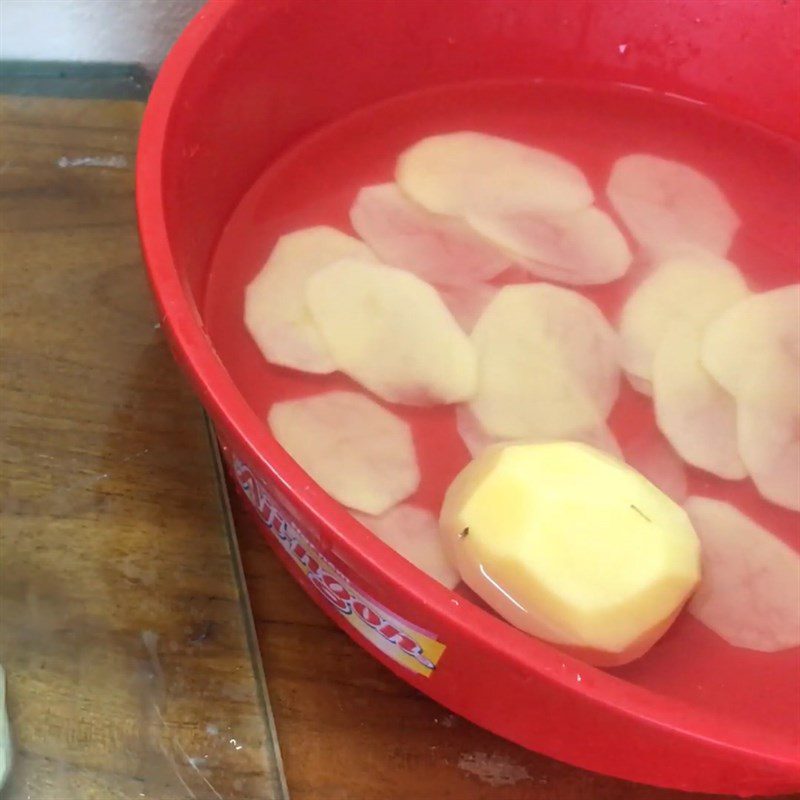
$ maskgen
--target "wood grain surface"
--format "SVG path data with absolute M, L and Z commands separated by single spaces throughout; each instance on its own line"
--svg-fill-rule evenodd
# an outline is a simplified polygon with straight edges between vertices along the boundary
M 245 622 L 246 605 L 237 584 L 204 416 L 171 360 L 154 317 L 140 261 L 133 203 L 133 162 L 142 103 L 6 97 L 0 100 L 0 179 L 2 382 L 0 401 L 0 660 L 6 668 L 15 760 L 6 800 L 97 800 L 153 798 L 157 800 L 227 800 L 282 797 L 281 778 L 272 747 L 258 664 L 254 665 Z

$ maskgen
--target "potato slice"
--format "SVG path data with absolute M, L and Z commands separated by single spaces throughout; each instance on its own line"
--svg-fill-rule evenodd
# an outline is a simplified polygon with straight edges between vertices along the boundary
M 544 438 L 567 439 L 583 431 L 595 430 L 614 404 L 620 387 L 616 336 L 599 309 L 590 301 L 573 291 L 544 284 L 530 284 L 503 287 L 486 309 L 473 330 L 472 339 L 478 354 L 479 373 L 477 394 L 469 406 L 489 435 L 505 439 Z
M 464 222 L 455 218 L 430 213 L 407 198 L 393 182 L 362 188 L 349 212 L 352 225 L 358 234 L 387 265 L 409 270 L 424 280 L 434 284 L 460 286 L 491 279 L 510 266 L 510 258 L 475 232 Z
M 706 329 L 702 349 L 703 364 L 715 379 L 730 392 L 742 401 L 743 387 L 754 372 L 765 369 L 778 374 L 787 369 L 796 369 L 800 361 L 800 283 L 746 297 L 713 320 Z M 751 388 L 757 389 L 755 382 Z
M 420 475 L 410 427 L 403 421 L 367 397 L 355 392 L 334 391 L 315 396 L 275 403 L 268 413 L 268 423 L 273 434 L 280 444 L 327 493 L 347 507 L 370 514 L 381 514 L 413 493 L 419 485 Z
M 584 175 L 575 165 L 554 154 L 505 139 L 476 132 L 463 131 L 424 138 L 400 155 L 396 171 L 396 180 L 401 189 L 413 200 L 431 212 L 459 217 L 468 221 L 470 216 L 522 211 L 548 213 L 567 212 L 590 206 L 593 201 L 593 193 Z
M 501 443 L 510 443 L 510 441 L 490 436 L 485 430 L 467 405 L 458 405 L 456 409 L 456 428 L 465 445 L 473 458 L 479 456 L 487 447 Z M 622 451 L 616 439 L 608 426 L 602 422 L 598 422 L 597 427 L 592 429 L 577 432 L 571 436 L 570 440 L 588 445 L 622 460 Z M 517 443 L 538 441 L 540 442 L 553 441 L 553 439 L 529 439 L 517 440 Z
M 670 443 L 687 463 L 727 479 L 742 479 L 748 474 L 739 454 L 737 435 L 736 406 L 734 398 L 710 377 L 700 361 L 702 334 L 692 323 L 680 322 L 671 327 L 659 345 L 653 364 L 653 394 L 657 425 Z
M 440 289 L 440 294 L 445 304 L 464 331 L 470 333 L 487 306 L 499 291 L 497 287 L 481 283 L 477 283 L 469 286 L 459 287 L 449 287 Z
M 316 273 L 307 283 L 307 300 L 313 318 L 338 368 L 371 391 L 388 401 L 417 405 L 460 402 L 473 396 L 476 389 L 476 356 L 472 345 L 434 288 L 409 272 L 391 267 L 366 263 L 351 259 L 337 262 Z
M 595 664 L 620 664 L 639 656 L 666 630 L 699 579 L 699 543 L 685 512 L 645 479 L 622 462 L 581 444 L 561 442 L 546 444 L 513 444 L 489 449 L 460 473 L 447 492 L 439 521 L 446 549 L 465 582 L 505 619 L 526 632 L 573 649 Z
M 411 563 L 446 587 L 452 589 L 460 582 L 460 576 L 448 560 L 441 541 L 436 517 L 429 511 L 412 505 L 404 504 L 396 507 L 377 517 L 357 514 L 357 519 L 374 533 L 381 540 Z
M 705 325 L 723 310 L 747 295 L 747 287 L 738 269 L 731 262 L 696 252 L 665 260 L 660 263 L 652 274 L 645 279 L 629 297 L 622 311 L 620 320 L 621 356 L 623 369 L 633 377 L 645 380 L 652 380 L 652 362 L 663 336 L 673 323 L 683 321 L 699 326 Z
M 331 227 L 319 226 L 300 230 L 282 236 L 278 241 L 264 267 L 248 286 L 245 293 L 244 316 L 246 327 L 266 359 L 275 364 L 313 373 L 323 374 L 335 371 L 336 367 L 311 317 L 306 304 L 305 284 L 309 277 L 322 267 L 346 257 L 351 257 L 376 262 L 376 257 L 364 243 Z
M 728 503 L 704 497 L 693 496 L 684 504 L 702 543 L 702 582 L 687 608 L 693 616 L 731 645 L 764 652 L 774 652 L 800 645 L 800 557 L 796 551 Z
M 624 237 L 608 214 L 593 206 L 564 214 L 544 216 L 525 212 L 489 216 L 471 215 L 468 219 L 475 230 L 506 251 L 533 274 L 541 278 L 574 285 L 604 284 L 617 279 L 626 273 L 632 261 L 632 254 Z
M 775 362 L 765 357 L 761 364 L 755 365 L 747 381 L 741 385 L 741 399 L 738 405 L 738 444 L 742 459 L 761 494 L 772 502 L 794 511 L 800 511 L 800 367 L 788 364 L 775 370 Z
M 740 223 L 740 219 L 718 186 L 709 178 L 688 165 L 647 154 L 632 154 L 618 159 L 613 166 L 607 187 L 607 195 L 612 205 L 634 236 L 652 255 L 661 256 L 669 254 L 683 246 L 695 246 L 719 255 L 727 253 Z
M 672 447 L 659 435 L 648 434 L 624 446 L 624 460 L 674 501 L 682 505 L 688 494 L 688 485 L 686 473 L 683 463 Z

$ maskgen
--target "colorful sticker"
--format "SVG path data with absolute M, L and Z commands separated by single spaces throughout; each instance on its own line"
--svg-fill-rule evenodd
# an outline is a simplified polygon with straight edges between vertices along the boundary
M 435 668 L 446 647 L 433 635 L 396 616 L 353 585 L 336 566 L 322 556 L 269 492 L 263 483 L 255 478 L 249 467 L 234 456 L 233 463 L 237 481 L 269 530 L 316 590 L 342 615 L 345 620 L 382 652 L 415 673 L 428 677 Z

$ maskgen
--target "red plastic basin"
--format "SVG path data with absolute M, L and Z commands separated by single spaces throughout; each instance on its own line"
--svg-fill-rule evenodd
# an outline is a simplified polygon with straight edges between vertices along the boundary
M 755 726 L 589 666 L 527 636 L 434 582 L 387 548 L 322 491 L 278 445 L 237 389 L 207 338 L 197 307 L 215 244 L 226 221 L 248 188 L 275 156 L 306 133 L 357 108 L 407 91 L 459 81 L 493 78 L 542 78 L 634 84 L 695 99 L 800 140 L 800 3 L 795 0 L 537 0 L 213 0 L 198 14 L 170 53 L 154 88 L 142 128 L 137 174 L 137 199 L 142 243 L 150 279 L 173 350 L 214 421 L 228 466 L 261 522 L 265 537 L 316 602 L 354 639 L 399 676 L 459 714 L 526 747 L 593 770 L 656 785 L 743 795 L 800 791 L 800 747 L 796 735 Z M 798 693 L 784 686 L 785 702 L 797 702 Z M 618 43 L 628 43 L 624 59 Z

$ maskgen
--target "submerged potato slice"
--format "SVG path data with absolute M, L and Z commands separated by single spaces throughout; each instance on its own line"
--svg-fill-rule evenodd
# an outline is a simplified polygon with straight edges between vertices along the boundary
M 746 383 L 754 372 L 766 369 L 778 374 L 785 369 L 796 369 L 800 361 L 800 283 L 746 297 L 726 310 L 710 323 L 705 332 L 702 349 L 703 364 L 717 381 L 741 400 Z M 750 388 L 757 389 L 757 383 L 753 383 Z
M 275 403 L 268 413 L 268 424 L 277 441 L 323 489 L 345 506 L 369 514 L 381 514 L 413 493 L 419 485 L 420 477 L 411 430 L 406 423 L 367 397 L 355 392 L 335 391 L 320 395 Z
M 460 473 L 447 491 L 439 522 L 446 549 L 465 582 L 505 619 L 526 632 L 577 651 L 595 664 L 619 664 L 641 655 L 666 629 L 699 579 L 699 543 L 685 512 L 627 465 L 584 445 L 563 442 L 547 444 L 515 444 L 489 449 Z
M 647 154 L 631 154 L 617 160 L 612 169 L 607 188 L 607 195 L 612 205 L 637 240 L 654 255 L 664 255 L 686 245 L 699 247 L 720 255 L 726 254 L 741 221 L 718 186 L 709 178 L 688 165 Z
M 470 333 L 486 308 L 499 290 L 496 286 L 481 283 L 477 283 L 469 286 L 457 287 L 448 287 L 439 290 L 442 299 L 456 320 L 465 332 Z
M 704 497 L 689 497 L 685 507 L 702 542 L 702 581 L 688 607 L 691 614 L 731 645 L 766 652 L 772 652 L 800 645 L 800 557 L 797 552 L 728 503 Z
M 429 511 L 412 505 L 404 504 L 396 507 L 377 517 L 357 514 L 357 518 L 381 540 L 411 563 L 448 588 L 453 588 L 461 581 L 458 573 L 448 560 L 441 541 L 436 517 Z
M 407 198 L 394 183 L 364 187 L 358 194 L 350 211 L 352 225 L 358 234 L 387 265 L 409 270 L 424 280 L 434 284 L 458 286 L 491 279 L 510 266 L 510 258 L 476 233 L 464 222 L 458 219 L 430 213 Z
M 698 326 L 705 325 L 723 310 L 747 295 L 747 287 L 738 269 L 730 262 L 700 253 L 691 253 L 663 261 L 632 293 L 623 307 L 620 320 L 621 356 L 623 369 L 632 376 L 646 381 L 652 379 L 652 361 L 665 333 L 674 323 L 683 321 Z
M 736 404 L 734 398 L 709 375 L 700 361 L 701 332 L 690 323 L 682 322 L 671 327 L 662 340 L 656 353 L 653 366 L 653 396 L 658 427 L 670 443 L 687 463 L 727 479 L 742 479 L 748 474 L 739 454 L 737 435 Z
M 559 156 L 509 140 L 476 132 L 465 131 L 426 137 L 401 154 L 397 164 L 396 179 L 399 186 L 410 198 L 431 212 L 468 219 L 471 214 L 479 215 L 521 211 L 551 213 L 569 212 L 592 205 L 593 193 L 583 173 L 574 165 Z
M 761 494 L 772 502 L 794 511 L 800 511 L 800 367 L 788 364 L 776 370 L 774 362 L 767 359 L 755 366 L 748 379 L 741 387 L 741 399 L 738 404 L 738 444 L 742 459 Z
M 246 327 L 266 359 L 273 363 L 308 372 L 324 374 L 335 371 L 336 367 L 312 319 L 306 304 L 305 283 L 312 274 L 331 263 L 347 257 L 376 262 L 376 257 L 364 243 L 331 227 L 320 226 L 300 230 L 281 236 L 264 267 L 246 288 L 244 317 Z
M 674 501 L 680 504 L 684 502 L 688 494 L 688 485 L 686 473 L 683 463 L 672 447 L 661 436 L 649 434 L 624 446 L 624 460 Z
M 338 368 L 371 391 L 388 401 L 417 405 L 460 402 L 472 398 L 476 388 L 476 356 L 469 339 L 459 326 L 434 288 L 409 272 L 391 267 L 366 263 L 352 259 L 337 262 L 316 273 L 307 283 L 307 299 L 312 316 Z
M 504 286 L 491 302 L 473 330 L 472 339 L 478 354 L 478 392 L 469 406 L 489 435 L 505 439 L 544 438 L 567 439 L 583 431 L 594 430 L 607 415 L 616 400 L 619 384 L 616 337 L 601 312 L 592 302 L 570 290 L 543 284 Z
M 601 284 L 616 280 L 626 273 L 632 261 L 632 255 L 625 239 L 609 215 L 594 206 L 568 213 L 556 215 L 540 215 L 524 212 L 501 215 L 472 215 L 468 217 L 470 223 L 478 232 L 510 254 L 533 274 L 542 278 L 568 284 L 581 285 Z

